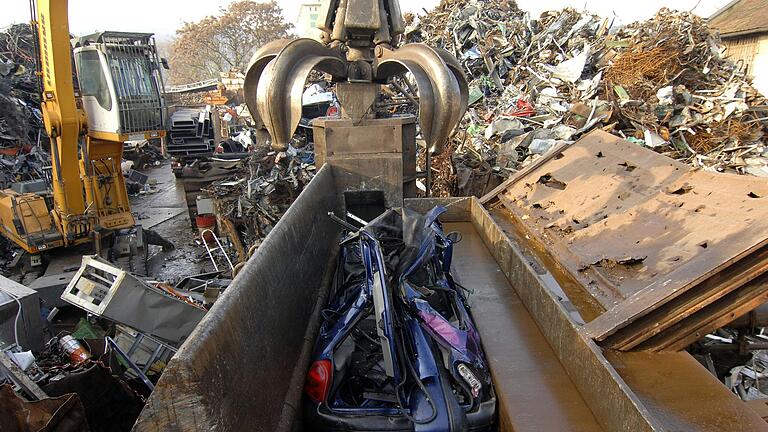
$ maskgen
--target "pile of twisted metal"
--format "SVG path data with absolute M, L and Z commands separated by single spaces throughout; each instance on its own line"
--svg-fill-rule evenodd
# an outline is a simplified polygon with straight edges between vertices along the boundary
M 767 106 L 765 97 L 753 88 L 741 65 L 730 61 L 718 35 L 698 15 L 661 9 L 651 20 L 616 27 L 611 20 L 571 9 L 545 12 L 538 18 L 517 7 L 514 1 L 445 0 L 425 15 L 407 17 L 406 40 L 444 48 L 457 56 L 470 80 L 470 107 L 449 143 L 449 151 L 433 160 L 433 196 L 482 196 L 508 177 L 563 142 L 572 142 L 593 129 L 601 129 L 690 165 L 713 171 L 768 176 L 768 151 L 764 139 Z

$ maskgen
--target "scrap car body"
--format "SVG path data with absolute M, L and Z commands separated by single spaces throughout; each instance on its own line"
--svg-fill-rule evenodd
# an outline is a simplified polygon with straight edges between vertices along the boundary
M 457 237 L 445 235 L 437 218 L 445 209 L 438 207 L 425 216 L 406 210 L 390 210 L 358 231 L 347 235 L 342 241 L 331 301 L 323 311 L 323 319 L 305 389 L 308 399 L 304 409 L 307 421 L 322 430 L 413 430 L 424 431 L 487 430 L 494 422 L 496 401 L 478 333 L 469 314 L 462 287 L 455 282 L 450 272 L 452 249 Z

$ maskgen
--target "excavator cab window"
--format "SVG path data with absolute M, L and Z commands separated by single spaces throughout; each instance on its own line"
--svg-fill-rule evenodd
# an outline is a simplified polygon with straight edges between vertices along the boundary
M 135 97 L 151 97 L 157 93 L 152 82 L 152 73 L 149 69 L 146 60 L 142 58 L 117 56 L 113 54 L 109 60 L 116 89 L 119 99 Z
M 99 55 L 97 51 L 83 51 L 74 57 L 77 65 L 79 86 L 83 96 L 95 96 L 100 106 L 109 112 L 112 108 L 112 100 L 104 71 L 102 67 Z
M 98 97 L 98 103 L 91 98 L 84 97 L 84 106 L 89 122 L 89 131 L 123 134 L 143 133 L 164 130 L 164 106 L 162 98 L 162 78 L 159 72 L 159 62 L 153 36 L 147 33 L 102 32 L 74 39 L 73 44 L 82 95 Z
M 146 48 L 139 45 L 131 45 L 109 48 L 107 55 L 120 112 L 120 119 L 123 130 L 129 132 L 149 130 L 156 130 L 162 128 L 161 103 L 159 96 L 160 92 L 154 77 L 150 59 L 145 52 Z

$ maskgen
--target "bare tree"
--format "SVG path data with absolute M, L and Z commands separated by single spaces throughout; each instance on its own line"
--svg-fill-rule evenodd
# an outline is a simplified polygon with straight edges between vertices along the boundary
M 251 56 L 260 46 L 274 39 L 290 37 L 290 31 L 293 25 L 284 21 L 281 9 L 274 0 L 262 4 L 249 0 L 238 0 L 221 9 L 219 15 L 207 17 L 196 23 L 185 23 L 176 33 L 176 37 L 172 45 L 170 58 L 171 68 L 169 80 L 171 84 L 180 84 L 199 81 L 217 77 L 220 71 L 228 71 L 234 68 L 245 68 Z

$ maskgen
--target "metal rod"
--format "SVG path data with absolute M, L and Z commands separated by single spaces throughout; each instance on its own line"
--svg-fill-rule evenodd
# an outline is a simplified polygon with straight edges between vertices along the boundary
M 409 99 L 411 103 L 418 107 L 419 105 L 418 101 L 408 92 L 393 78 L 391 82 L 394 87 L 402 94 L 407 98 Z
M 137 335 L 135 338 L 133 343 L 128 352 L 128 356 L 132 356 L 140 345 L 144 338 L 144 334 L 140 333 L 137 333 Z
M 153 352 L 145 364 L 142 370 L 145 373 L 145 375 L 151 366 L 159 356 L 161 352 L 163 349 L 162 345 L 158 345 Z
M 425 155 L 426 175 L 426 196 L 428 199 L 431 195 L 432 180 L 431 165 L 431 153 L 429 148 L 425 145 L 425 149 L 426 153 Z
M 368 225 L 369 222 L 362 219 L 350 212 L 347 212 L 346 215 L 349 218 L 359 223 L 364 226 L 367 225 Z
M 335 222 L 345 228 L 353 232 L 356 232 L 360 230 L 360 228 L 356 227 L 348 222 L 342 219 L 337 216 L 332 212 L 328 212 L 328 216 Z
M 112 338 L 107 336 L 105 340 L 108 346 L 112 347 L 118 355 L 124 359 L 128 364 L 130 369 L 134 370 L 142 381 L 150 390 L 150 391 L 154 391 L 154 385 L 147 377 L 142 371 L 122 350 L 116 343 Z

